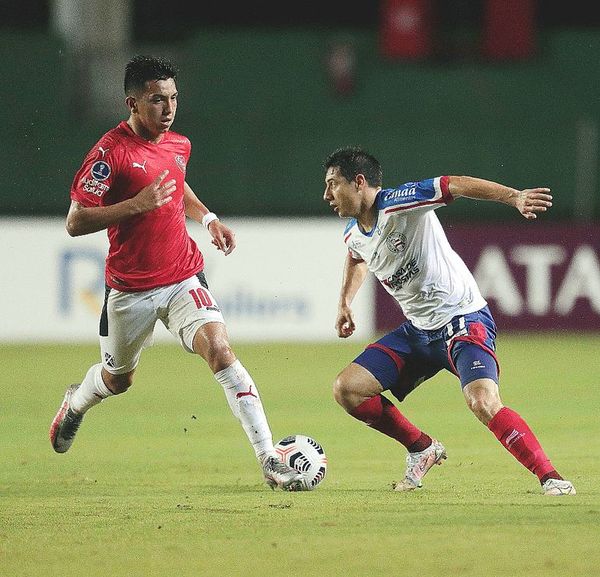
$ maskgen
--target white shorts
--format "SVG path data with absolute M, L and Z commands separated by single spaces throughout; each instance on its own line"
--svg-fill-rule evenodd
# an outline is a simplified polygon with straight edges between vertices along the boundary
M 222 314 L 206 283 L 203 272 L 195 276 L 176 284 L 140 292 L 122 292 L 112 288 L 107 288 L 100 323 L 100 344 L 103 367 L 112 374 L 122 374 L 133 370 L 138 364 L 142 350 L 152 345 L 154 328 L 158 319 L 176 337 L 186 351 L 192 352 L 193 339 L 199 327 L 210 322 L 225 323 Z

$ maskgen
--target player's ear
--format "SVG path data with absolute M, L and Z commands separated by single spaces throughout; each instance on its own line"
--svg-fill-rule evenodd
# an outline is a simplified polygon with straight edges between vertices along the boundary
M 127 96 L 125 100 L 125 102 L 128 107 L 132 113 L 137 112 L 137 106 L 136 99 L 132 96 Z

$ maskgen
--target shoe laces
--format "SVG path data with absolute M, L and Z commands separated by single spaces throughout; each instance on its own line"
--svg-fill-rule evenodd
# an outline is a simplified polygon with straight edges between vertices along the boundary
M 268 471 L 279 473 L 285 473 L 289 471 L 289 468 L 282 462 L 278 459 L 272 456 L 271 456 L 264 462 L 264 469 Z

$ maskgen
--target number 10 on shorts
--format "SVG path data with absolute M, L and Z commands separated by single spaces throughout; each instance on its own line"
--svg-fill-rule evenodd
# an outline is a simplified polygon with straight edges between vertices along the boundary
M 192 297 L 198 309 L 205 307 L 213 306 L 213 302 L 209 294 L 205 289 L 200 287 L 201 288 L 192 289 L 188 291 Z

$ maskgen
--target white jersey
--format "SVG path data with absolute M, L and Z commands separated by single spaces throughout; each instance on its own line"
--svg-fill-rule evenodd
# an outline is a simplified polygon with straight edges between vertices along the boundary
M 363 232 L 354 218 L 344 231 L 344 240 L 352 258 L 365 261 L 369 269 L 399 304 L 405 316 L 419 329 L 432 330 L 441 328 L 455 316 L 475 312 L 487 304 L 480 292 L 475 280 L 462 259 L 451 247 L 434 210 L 454 200 L 448 190 L 448 177 L 439 177 L 418 182 L 409 182 L 396 188 L 381 190 L 376 197 L 377 220 L 372 230 L 368 234 Z

